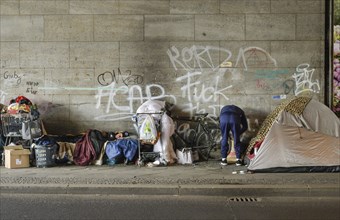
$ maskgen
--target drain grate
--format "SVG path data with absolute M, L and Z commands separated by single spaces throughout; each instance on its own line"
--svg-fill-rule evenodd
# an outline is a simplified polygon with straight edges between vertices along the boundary
M 257 202 L 262 200 L 259 198 L 243 197 L 232 197 L 234 198 L 230 198 L 229 201 L 238 202 Z

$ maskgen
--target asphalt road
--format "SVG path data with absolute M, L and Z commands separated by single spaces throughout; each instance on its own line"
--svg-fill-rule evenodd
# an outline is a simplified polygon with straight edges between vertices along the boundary
M 334 197 L 254 197 L 197 196 L 156 196 L 148 195 L 144 196 L 138 195 L 99 195 L 33 194 L 12 194 L 2 193 L 0 199 L 0 206 L 1 220 L 12 219 L 21 219 L 48 220 L 59 219 L 64 220 L 69 219 L 78 220 L 89 219 L 93 220 L 110 219 L 125 219 L 129 220 L 140 219 L 156 220 L 169 219 L 182 219 L 188 220 L 193 219 L 197 220 L 202 219 L 206 220 L 210 219 L 214 220 L 221 219 L 240 219 L 244 220 L 251 219 L 280 219 L 284 220 L 299 219 L 325 219 L 329 220 L 334 219 L 340 219 L 340 197 Z

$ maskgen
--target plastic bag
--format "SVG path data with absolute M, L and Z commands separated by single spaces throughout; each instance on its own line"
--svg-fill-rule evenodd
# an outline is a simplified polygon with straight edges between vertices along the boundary
M 42 134 L 41 125 L 40 121 L 36 120 L 34 121 L 28 121 L 22 122 L 22 138 L 26 140 L 37 138 L 41 136 Z
M 193 163 L 193 159 L 192 150 L 189 148 L 184 148 L 181 150 L 176 149 L 176 153 L 178 160 L 177 162 L 180 164 L 191 164 Z
M 148 144 L 155 144 L 158 140 L 158 131 L 155 123 L 153 117 L 149 115 L 145 115 L 144 119 L 143 120 L 139 129 L 139 137 L 141 141 L 142 139 L 142 143 Z

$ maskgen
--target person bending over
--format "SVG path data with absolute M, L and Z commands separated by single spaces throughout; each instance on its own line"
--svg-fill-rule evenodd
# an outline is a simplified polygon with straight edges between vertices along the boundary
M 236 166 L 240 166 L 243 165 L 241 158 L 243 152 L 242 145 L 240 139 L 241 134 L 245 132 L 248 128 L 247 120 L 245 114 L 243 110 L 237 106 L 233 105 L 226 105 L 221 109 L 220 118 L 220 127 L 222 135 L 221 146 L 221 157 L 222 155 L 221 165 L 227 165 L 227 155 L 229 151 L 229 146 L 228 141 L 230 130 L 232 133 L 233 137 L 236 156 L 237 161 L 236 162 Z

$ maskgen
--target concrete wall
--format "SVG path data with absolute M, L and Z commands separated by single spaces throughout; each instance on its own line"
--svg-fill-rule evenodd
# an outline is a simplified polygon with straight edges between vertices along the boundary
M 0 0 L 1 14 L 0 52 L 1 64 L 0 91 L 0 102 L 8 104 L 11 99 L 23 94 L 37 104 L 48 132 L 52 134 L 79 133 L 89 128 L 96 128 L 102 130 L 133 130 L 133 123 L 130 117 L 141 103 L 148 99 L 161 99 L 176 104 L 176 110 L 192 114 L 196 112 L 207 112 L 217 115 L 222 105 L 235 104 L 245 109 L 250 123 L 250 132 L 256 132 L 267 114 L 284 99 L 299 95 L 308 94 L 323 102 L 324 84 L 324 0 Z

